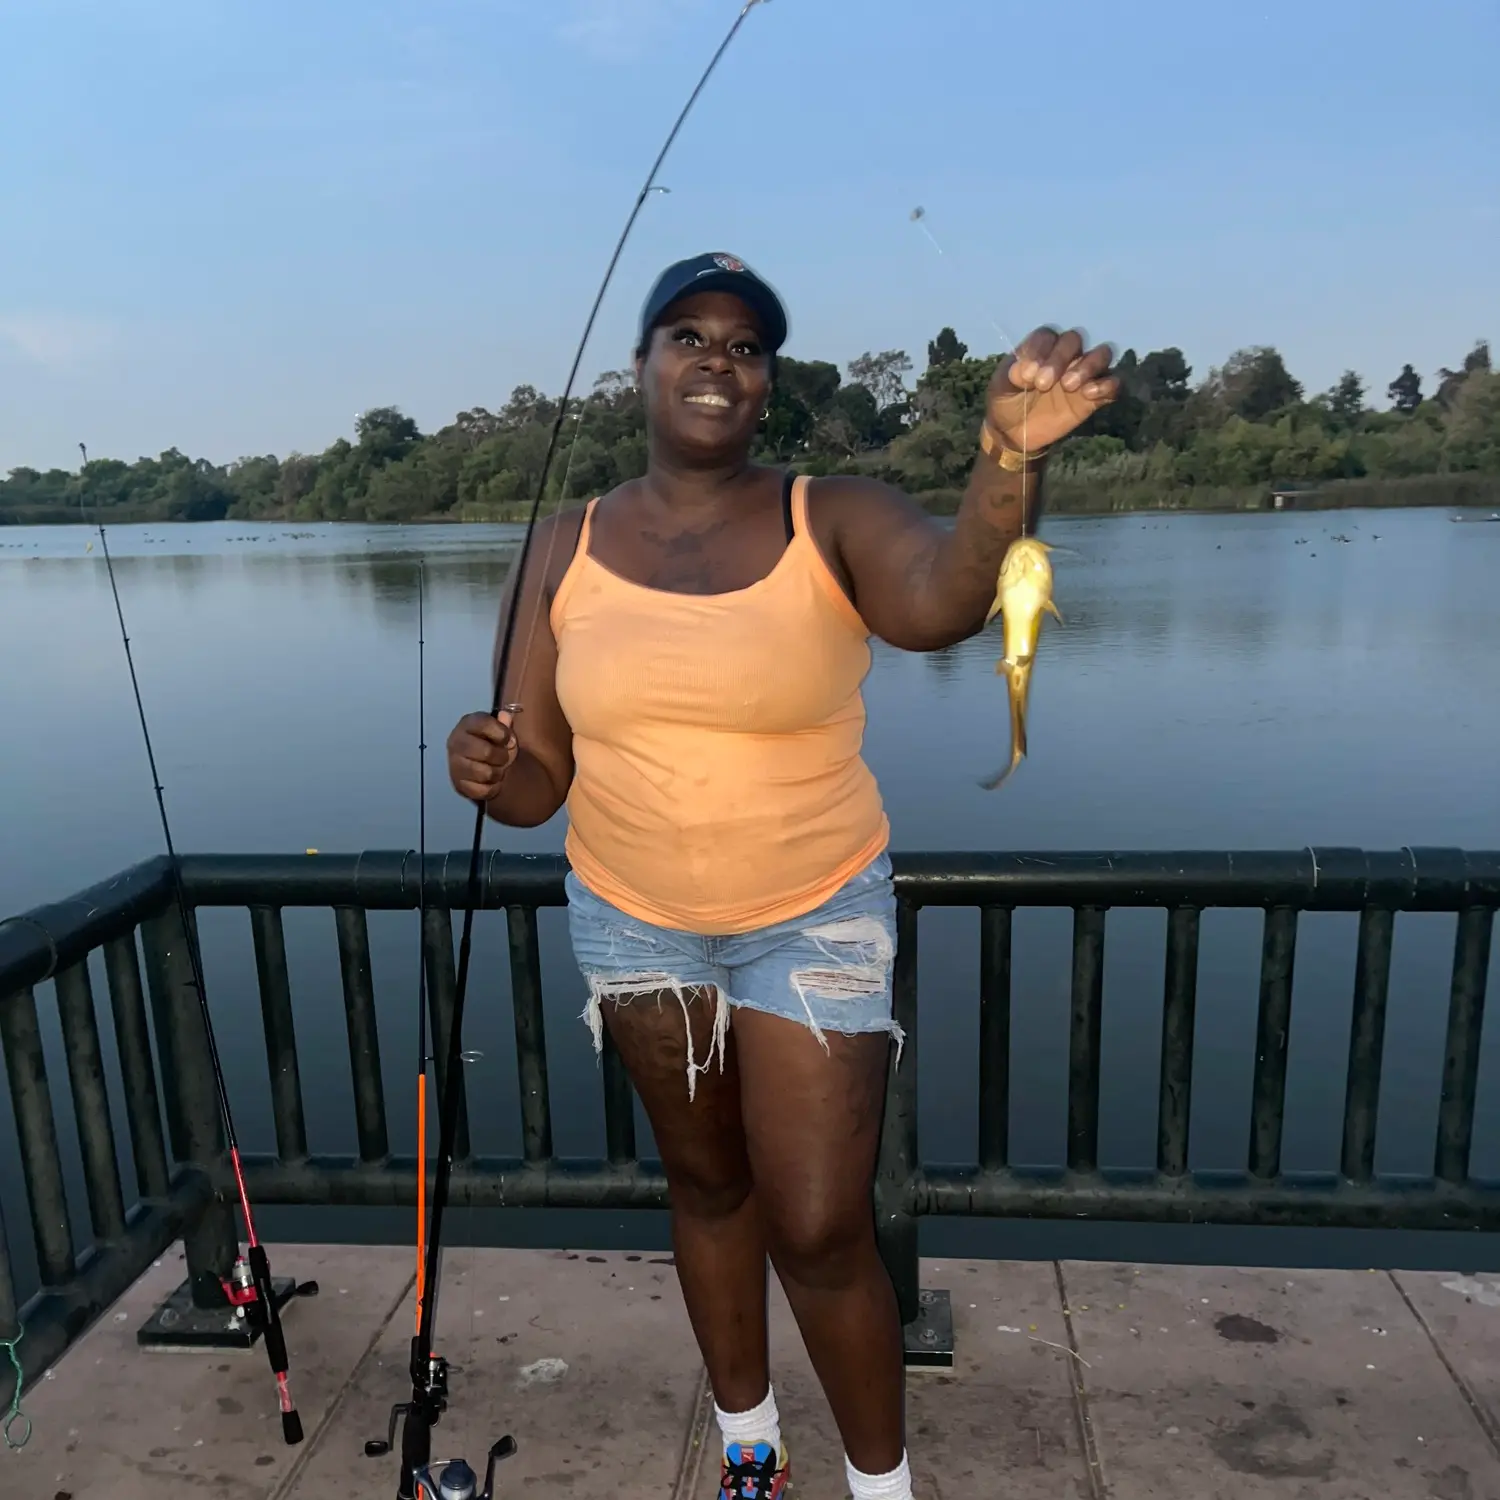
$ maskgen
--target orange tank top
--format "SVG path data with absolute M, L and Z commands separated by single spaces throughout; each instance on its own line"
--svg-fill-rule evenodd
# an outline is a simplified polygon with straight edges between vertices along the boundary
M 676 594 L 627 581 L 589 555 L 595 500 L 589 502 L 572 562 L 560 582 L 549 614 L 558 650 L 555 688 L 574 735 L 575 777 L 569 795 L 566 853 L 577 878 L 596 895 L 642 921 L 708 936 L 744 932 L 799 916 L 817 907 L 886 847 L 890 832 L 877 785 L 861 754 L 865 714 L 861 688 L 871 662 L 868 629 L 824 561 L 807 525 L 806 478 L 796 480 L 792 497 L 793 536 L 773 571 L 745 589 L 714 595 Z

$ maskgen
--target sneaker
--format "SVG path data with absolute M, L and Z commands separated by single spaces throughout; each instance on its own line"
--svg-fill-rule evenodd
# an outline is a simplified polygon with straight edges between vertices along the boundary
M 784 1445 L 778 1454 L 766 1441 L 752 1445 L 733 1443 L 728 1446 L 722 1463 L 720 1500 L 783 1500 L 789 1480 L 789 1463 Z

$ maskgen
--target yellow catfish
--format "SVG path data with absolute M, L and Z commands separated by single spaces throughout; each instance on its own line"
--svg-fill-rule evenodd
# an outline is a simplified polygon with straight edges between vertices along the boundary
M 1061 624 L 1063 620 L 1052 599 L 1053 577 L 1048 545 L 1033 537 L 1021 537 L 1008 548 L 1000 569 L 996 597 L 986 617 L 986 625 L 999 613 L 1003 616 L 1004 656 L 997 662 L 996 671 L 1007 678 L 1012 746 L 1010 765 L 980 784 L 987 790 L 995 789 L 1013 772 L 1027 753 L 1026 719 L 1030 677 L 1044 612 L 1049 613 Z

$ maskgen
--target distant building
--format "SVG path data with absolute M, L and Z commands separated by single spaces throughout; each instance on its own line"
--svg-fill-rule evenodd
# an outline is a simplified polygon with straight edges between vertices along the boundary
M 1275 484 L 1270 491 L 1269 508 L 1279 510 L 1295 508 L 1318 493 L 1319 486 L 1315 484 L 1295 483 Z

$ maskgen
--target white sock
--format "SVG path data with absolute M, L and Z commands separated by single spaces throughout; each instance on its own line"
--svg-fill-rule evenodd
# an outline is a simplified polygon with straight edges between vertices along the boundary
M 732 1443 L 751 1447 L 760 1442 L 768 1443 L 778 1455 L 782 1442 L 779 1424 L 779 1416 L 773 1388 L 769 1388 L 763 1401 L 753 1409 L 737 1413 L 727 1413 L 715 1403 L 715 1412 L 726 1452 Z
M 873 1476 L 864 1474 L 854 1467 L 846 1456 L 846 1476 L 852 1500 L 913 1500 L 910 1472 L 906 1453 L 904 1452 L 899 1467 L 885 1475 Z

